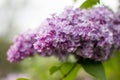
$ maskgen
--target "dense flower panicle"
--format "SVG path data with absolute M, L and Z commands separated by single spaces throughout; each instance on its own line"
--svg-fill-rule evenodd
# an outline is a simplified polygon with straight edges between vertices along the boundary
M 7 59 L 11 62 L 16 62 L 21 60 L 29 56 L 33 56 L 35 51 L 34 46 L 33 48 L 33 44 L 35 41 L 35 32 L 34 32 L 30 30 L 26 31 L 25 33 L 21 34 L 15 38 L 14 43 L 10 48 L 7 53 Z
M 20 35 L 15 39 L 14 43 L 10 48 L 7 53 L 8 59 L 10 62 L 14 62 L 19 61 L 29 56 L 33 56 L 35 52 L 42 56 L 49 56 L 54 55 L 63 60 L 69 55 L 71 54 L 75 56 L 77 60 L 77 58 L 88 58 L 92 60 L 99 61 L 107 60 L 111 54 L 112 53 L 113 53 L 116 48 L 120 48 L 120 36 L 119 38 L 120 32 L 120 25 L 119 27 L 120 22 L 120 18 L 118 14 L 116 15 L 110 10 L 104 7 L 102 7 L 92 8 L 88 10 L 70 7 L 67 7 L 62 13 L 58 15 L 56 14 L 52 14 L 52 16 L 44 21 L 39 28 L 32 31 L 25 31 L 27 32 Z
M 113 36 L 113 32 L 112 32 L 109 27 L 113 24 L 110 22 L 112 22 L 114 17 L 112 12 L 108 9 L 104 7 L 91 8 L 90 10 L 81 9 L 77 8 L 75 9 L 71 7 L 69 8 L 67 8 L 60 14 L 59 15 L 53 14 L 52 17 L 48 18 L 42 23 L 41 28 L 39 32 L 36 37 L 36 41 L 34 44 L 34 48 L 38 51 L 40 55 L 46 56 L 55 55 L 59 57 L 60 59 L 64 59 L 64 57 L 70 54 L 72 54 L 76 56 L 80 56 L 80 57 L 92 59 L 98 61 L 104 60 L 108 59 L 108 58 L 113 51 L 114 40 Z

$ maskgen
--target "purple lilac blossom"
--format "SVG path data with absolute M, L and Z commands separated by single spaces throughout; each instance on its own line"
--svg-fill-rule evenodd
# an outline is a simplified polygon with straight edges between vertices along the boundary
M 71 54 L 78 58 L 82 57 L 83 58 L 88 58 L 97 61 L 107 60 L 112 53 L 113 53 L 115 45 L 119 43 L 119 40 L 120 38 L 118 38 L 119 33 L 118 33 L 120 29 L 118 31 L 118 25 L 116 28 L 112 27 L 116 24 L 117 17 L 115 20 L 113 12 L 108 9 L 104 7 L 102 7 L 92 8 L 88 10 L 70 7 L 68 7 L 60 14 L 54 14 L 49 18 L 46 19 L 36 31 L 27 31 L 24 33 L 18 36 L 17 37 L 14 41 L 14 43 L 10 48 L 7 53 L 8 59 L 10 62 L 14 62 L 19 61 L 27 57 L 32 56 L 33 56 L 35 52 L 38 52 L 39 55 L 44 56 L 49 56 L 54 55 L 58 57 L 59 59 L 64 60 L 68 56 Z M 114 23 L 114 24 L 112 23 L 113 21 Z
M 48 56 L 55 55 L 62 59 L 70 54 L 72 54 L 75 56 L 79 57 L 88 58 L 97 61 L 107 60 L 113 51 L 113 47 L 114 43 L 113 33 L 110 29 L 110 26 L 112 26 L 112 22 L 114 18 L 113 12 L 108 9 L 104 7 L 102 7 L 92 8 L 88 10 L 76 8 L 68 7 L 70 8 L 66 8 L 61 14 L 57 15 L 58 14 L 53 14 L 51 17 L 46 19 L 41 25 L 39 31 L 36 36 L 36 42 L 34 43 L 34 47 L 39 53 L 37 54 L 44 56 Z
M 114 43 L 115 41 L 114 45 L 115 49 L 120 50 L 120 12 L 116 12 L 118 13 L 115 13 L 115 17 L 113 23 L 114 26 L 112 26 L 110 27 L 113 33 L 114 39 Z
M 26 31 L 25 33 L 18 35 L 15 39 L 13 44 L 10 48 L 7 53 L 7 59 L 11 62 L 16 62 L 22 60 L 27 57 L 29 56 L 33 56 L 35 52 L 35 50 L 33 46 L 33 44 L 35 41 L 35 32 L 31 30 Z

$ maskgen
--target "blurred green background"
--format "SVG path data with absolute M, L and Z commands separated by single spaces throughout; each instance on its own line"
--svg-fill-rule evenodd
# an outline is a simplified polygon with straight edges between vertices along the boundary
M 59 79 L 61 76 L 62 75 L 58 72 L 51 76 L 50 74 L 49 76 L 49 68 L 54 65 L 59 65 L 57 64 L 62 63 L 57 59 L 55 57 L 45 58 L 38 56 L 36 56 L 32 58 L 28 58 L 18 63 L 9 63 L 6 58 L 6 53 L 8 49 L 12 43 L 13 37 L 18 34 L 24 31 L 29 28 L 33 28 L 34 27 L 39 26 L 40 22 L 48 15 L 53 12 L 61 11 L 66 5 L 70 5 L 74 4 L 76 6 L 80 5 L 81 3 L 79 2 L 80 0 L 76 3 L 75 3 L 71 0 L 63 0 L 65 1 L 59 0 L 54 0 L 54 2 L 49 0 L 8 0 L 0 0 L 0 80 L 16 80 L 16 78 L 21 77 L 26 77 L 31 79 L 29 80 L 59 80 Z M 120 80 L 120 52 L 115 52 L 117 53 L 113 54 L 109 61 L 103 62 L 104 64 L 105 69 L 107 77 L 107 80 Z M 111 0 L 109 3 L 109 0 L 103 0 L 103 4 L 105 4 L 109 6 L 113 11 L 115 11 L 119 10 L 119 4 L 118 0 Z M 92 77 L 86 73 L 83 69 L 80 69 L 80 71 L 77 76 L 76 79 L 77 80 L 94 80 L 93 77 Z M 54 4 L 54 6 L 51 6 L 51 4 Z

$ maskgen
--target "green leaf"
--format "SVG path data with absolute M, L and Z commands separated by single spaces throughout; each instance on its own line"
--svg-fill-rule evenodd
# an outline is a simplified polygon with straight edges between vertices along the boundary
M 80 7 L 80 8 L 84 8 L 87 9 L 92 7 L 98 3 L 100 3 L 100 0 L 86 0 Z
M 101 62 L 97 62 L 87 59 L 86 60 L 82 60 L 78 62 L 82 65 L 82 66 L 86 72 L 98 79 L 101 80 L 106 80 L 106 78 L 104 68 Z
M 71 63 L 68 62 L 64 63 L 64 64 L 61 68 L 61 72 L 63 76 L 63 79 L 61 80 L 75 80 L 77 74 L 80 68 L 80 67 L 81 66 L 76 63 Z
M 28 80 L 30 79 L 23 78 L 19 78 L 16 80 Z
M 49 71 L 50 71 L 50 75 L 51 75 L 60 70 L 60 66 L 52 66 Z

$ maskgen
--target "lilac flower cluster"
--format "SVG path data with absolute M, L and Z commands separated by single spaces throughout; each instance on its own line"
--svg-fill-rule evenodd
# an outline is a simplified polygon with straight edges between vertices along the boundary
M 54 15 L 50 18 L 47 18 L 44 23 L 40 26 L 43 28 L 44 26 L 44 30 L 42 32 L 38 33 L 36 39 L 38 40 L 34 43 L 34 47 L 40 54 L 41 55 L 47 56 L 52 55 L 57 55 L 60 59 L 64 59 L 64 57 L 70 54 L 72 54 L 76 56 L 80 56 L 84 58 L 88 58 L 100 61 L 101 60 L 107 60 L 113 50 L 112 49 L 113 43 L 114 45 L 113 35 L 112 31 L 110 31 L 109 27 L 112 25 L 111 22 L 113 19 L 113 13 L 109 10 L 103 7 L 95 8 L 93 8 L 89 10 L 79 9 L 80 8 L 74 9 L 70 7 L 70 8 L 65 9 L 64 12 L 58 15 Z
M 113 28 L 114 24 L 113 23 L 115 19 L 114 18 L 114 13 L 108 9 L 104 7 L 102 7 L 92 8 L 88 10 L 70 7 L 67 7 L 62 13 L 58 15 L 57 14 L 53 14 L 51 17 L 46 19 L 41 25 L 35 34 L 25 34 L 18 36 L 14 43 L 11 47 L 8 52 L 8 60 L 12 62 L 21 60 L 28 56 L 34 55 L 34 52 L 38 52 L 39 55 L 44 56 L 49 56 L 54 55 L 61 59 L 64 59 L 71 54 L 77 57 L 88 58 L 97 61 L 107 60 L 111 54 L 116 49 L 114 48 L 115 44 L 116 38 L 118 42 L 118 38 L 117 38 L 113 36 L 119 36 L 113 32 Z
M 27 31 L 23 34 L 21 34 L 15 38 L 14 43 L 10 48 L 7 53 L 8 58 L 7 59 L 11 62 L 16 62 L 21 60 L 29 56 L 33 56 L 35 51 L 34 46 L 33 48 L 33 44 L 36 40 L 35 39 L 35 32 L 34 32 L 30 30 Z

